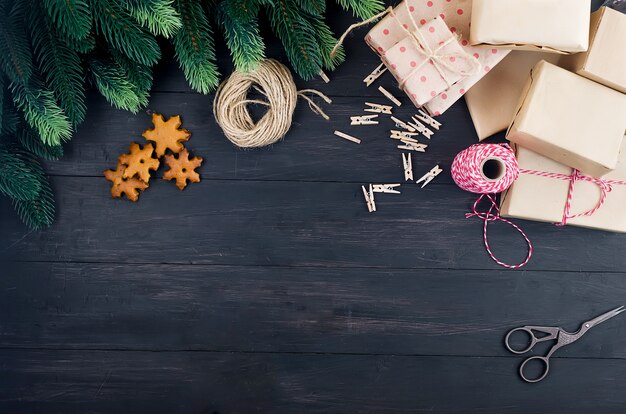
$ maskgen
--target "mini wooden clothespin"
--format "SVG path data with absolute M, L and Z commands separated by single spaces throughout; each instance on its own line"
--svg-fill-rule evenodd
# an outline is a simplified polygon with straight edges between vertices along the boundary
M 404 131 L 392 130 L 391 131 L 390 139 L 405 140 L 411 140 L 416 142 L 418 141 L 412 138 L 412 137 L 420 134 L 417 133 Z
M 412 117 L 412 123 L 408 124 L 413 127 L 426 138 L 430 139 L 434 133 L 433 131 L 427 128 L 427 127 L 414 117 Z
M 381 86 L 377 89 L 398 107 L 402 105 L 402 103 L 389 92 L 384 88 Z
M 378 121 L 374 120 L 379 116 L 377 115 L 367 115 L 365 116 L 355 116 L 351 117 L 351 125 L 378 125 Z
M 384 114 L 392 114 L 392 111 L 393 107 L 391 106 L 384 105 L 373 103 L 366 102 L 365 104 L 369 106 L 371 108 L 367 108 L 363 110 L 366 112 L 370 112 Z
M 347 140 L 360 144 L 361 142 L 361 140 L 339 131 L 335 131 L 334 134 L 335 135 Z
M 393 116 L 391 116 L 391 119 L 394 121 L 397 126 L 406 130 L 413 133 L 417 130 L 406 123 L 397 118 Z
M 402 185 L 400 184 L 376 184 L 374 185 L 373 186 L 373 192 L 381 193 L 400 194 L 400 191 L 395 190 L 396 187 L 400 187 Z
M 320 72 L 318 74 L 322 80 L 326 83 L 330 83 L 330 79 L 329 78 L 322 69 Z
M 402 156 L 404 168 L 405 181 L 408 181 L 413 180 L 413 176 L 412 163 L 411 155 L 409 152 L 408 154 L 402 153 Z
M 402 140 L 403 144 L 404 145 L 398 145 L 397 147 L 398 149 L 402 149 L 419 152 L 426 152 L 426 147 L 427 149 L 428 145 L 419 143 L 415 143 Z
M 387 69 L 384 64 L 385 63 L 381 63 L 376 69 L 366 77 L 363 81 L 366 85 L 368 87 L 374 82 L 384 73 L 388 70 Z
M 427 173 L 418 180 L 417 179 L 416 184 L 420 184 L 421 181 L 422 183 L 421 189 L 422 188 L 423 188 L 427 185 L 437 176 L 444 170 L 439 167 L 439 165 L 437 165 L 434 167 Z
M 424 111 L 420 109 L 419 111 L 418 109 L 418 115 L 416 115 L 417 118 L 422 121 L 436 130 L 440 130 L 439 129 L 442 124 L 433 118 Z
M 374 193 L 372 184 L 370 184 L 369 187 L 369 192 L 363 185 L 362 188 L 363 194 L 365 199 L 368 210 L 369 213 L 374 212 L 376 211 L 376 207 L 374 197 Z

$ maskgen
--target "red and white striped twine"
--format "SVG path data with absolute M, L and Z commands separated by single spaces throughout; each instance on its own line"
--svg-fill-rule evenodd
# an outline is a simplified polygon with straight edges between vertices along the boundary
M 520 169 L 512 149 L 506 144 L 476 144 L 459 153 L 455 158 L 451 168 L 452 176 L 456 184 L 462 189 L 469 192 L 481 194 L 472 207 L 472 212 L 466 214 L 466 218 L 477 217 L 483 221 L 483 239 L 485 247 L 490 257 L 498 264 L 506 268 L 515 269 L 525 266 L 529 261 L 533 252 L 532 244 L 522 229 L 512 222 L 501 217 L 499 208 L 496 202 L 495 195 L 510 187 L 519 175 Z M 528 245 L 528 253 L 526 258 L 523 262 L 513 265 L 505 263 L 496 258 L 490 247 L 488 239 L 488 222 L 500 221 L 510 225 L 520 233 Z M 483 169 L 485 160 L 494 159 L 504 170 L 494 179 L 487 178 Z M 486 211 L 479 211 L 478 206 L 485 197 L 492 203 Z

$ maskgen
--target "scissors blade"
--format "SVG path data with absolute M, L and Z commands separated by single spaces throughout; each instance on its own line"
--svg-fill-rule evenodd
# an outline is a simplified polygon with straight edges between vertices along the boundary
M 596 317 L 582 324 L 588 329 L 597 325 L 607 320 L 612 318 L 625 311 L 626 309 L 623 305 L 619 307 L 614 309 Z

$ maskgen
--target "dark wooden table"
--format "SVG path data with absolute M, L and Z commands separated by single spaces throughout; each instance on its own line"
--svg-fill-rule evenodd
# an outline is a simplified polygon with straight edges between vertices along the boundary
M 117 158 L 150 124 L 149 116 L 116 110 L 95 94 L 89 100 L 89 116 L 67 148 L 67 157 L 47 165 L 57 197 L 58 215 L 55 226 L 43 232 L 30 232 L 18 222 L 5 198 L 0 202 L 0 412 L 5 413 L 335 413 L 473 412 L 490 413 L 623 413 L 626 409 L 626 319 L 618 317 L 590 332 L 584 339 L 556 354 L 549 377 L 536 386 L 522 382 L 516 374 L 521 358 L 506 352 L 502 340 L 508 329 L 526 324 L 555 324 L 574 330 L 580 321 L 626 302 L 626 236 L 532 222 L 521 223 L 537 249 L 531 262 L 523 271 L 508 271 L 495 265 L 483 250 L 481 221 L 463 218 L 475 197 L 456 188 L 448 172 L 454 154 L 477 141 L 464 101 L 460 102 L 441 117 L 444 127 L 430 142 L 428 153 L 413 156 L 416 178 L 438 163 L 447 171 L 422 190 L 413 184 L 402 185 L 402 195 L 379 195 L 377 214 L 367 214 L 359 185 L 372 182 L 402 182 L 403 174 L 400 153 L 388 138 L 389 119 L 374 127 L 348 127 L 348 116 L 361 113 L 365 101 L 385 102 L 373 87 L 366 89 L 360 80 L 376 66 L 376 58 L 361 41 L 362 32 L 347 43 L 349 61 L 333 74 L 329 86 L 317 80 L 306 84 L 333 96 L 329 123 L 312 114 L 301 101 L 292 130 L 284 142 L 254 152 L 235 149 L 221 134 L 212 117 L 212 97 L 191 93 L 170 56 L 158 69 L 149 109 L 168 115 L 180 114 L 193 135 L 188 147 L 206 160 L 201 169 L 203 181 L 179 192 L 173 183 L 154 179 L 137 204 L 111 198 L 101 171 L 114 166 Z M 496 253 L 508 261 L 523 259 L 526 247 L 517 233 L 503 225 L 494 225 L 490 231 Z M 363 138 L 360 146 L 331 135 L 336 128 Z M 415 113 L 408 100 L 403 97 L 399 117 Z M 333 18 L 337 32 L 350 20 L 344 13 Z M 379 82 L 400 96 L 388 75 Z M 228 74 L 228 54 L 221 52 L 222 66 Z M 280 56 L 274 43 L 269 45 L 268 55 Z

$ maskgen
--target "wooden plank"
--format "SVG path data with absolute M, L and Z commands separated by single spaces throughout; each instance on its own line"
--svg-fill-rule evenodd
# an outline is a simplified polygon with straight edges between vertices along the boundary
M 0 347 L 28 347 L 90 349 L 191 350 L 391 354 L 509 356 L 501 341 L 508 330 L 526 324 L 557 325 L 575 332 L 582 322 L 623 303 L 626 281 L 626 274 L 531 272 L 519 275 L 504 271 L 472 271 L 430 270 L 417 273 L 405 270 L 292 268 L 184 265 L 140 265 L 52 263 L 17 263 L 5 265 L 0 282 L 0 301 L 2 312 Z M 626 316 L 620 316 L 594 329 L 576 344 L 559 351 L 558 357 L 626 358 Z
M 401 151 L 396 148 L 398 143 L 388 137 L 394 124 L 387 115 L 380 116 L 380 125 L 350 127 L 350 116 L 361 113 L 365 106 L 366 98 L 337 98 L 332 105 L 325 107 L 332 120 L 327 121 L 311 112 L 305 102 L 300 102 L 296 109 L 293 127 L 285 140 L 268 148 L 246 151 L 238 149 L 225 138 L 213 119 L 209 97 L 199 95 L 154 93 L 151 98 L 150 109 L 168 116 L 181 114 L 184 127 L 191 131 L 193 137 L 186 145 L 196 154 L 205 158 L 201 171 L 204 179 L 220 179 L 359 182 L 364 181 L 392 181 L 402 177 Z M 47 170 L 51 175 L 98 176 L 106 169 L 115 167 L 119 154 L 126 153 L 131 142 L 146 143 L 141 133 L 151 126 L 150 116 L 144 113 L 136 115 L 115 109 L 102 99 L 90 96 L 88 120 L 80 127 L 72 141 L 65 145 L 67 155 L 60 160 L 46 163 Z M 439 163 L 448 171 L 455 154 L 478 141 L 464 103 L 460 103 L 442 117 L 443 127 L 429 142 L 428 152 L 415 156 L 415 166 L 426 170 Z M 362 144 L 358 146 L 332 135 L 336 129 L 362 138 Z M 417 111 L 405 104 L 396 111 L 397 116 L 406 120 Z M 447 174 L 438 178 L 437 183 L 453 183 Z
M 360 186 L 355 184 L 240 181 L 205 181 L 180 192 L 172 182 L 154 180 L 137 203 L 110 198 L 109 183 L 100 177 L 57 177 L 53 181 L 58 203 L 57 221 L 49 230 L 29 233 L 18 221 L 7 202 L 0 204 L 0 260 L 41 261 L 82 261 L 116 263 L 193 263 L 247 265 L 314 266 L 336 267 L 341 266 L 409 268 L 450 268 L 499 269 L 487 255 L 482 244 L 482 221 L 464 218 L 475 196 L 449 186 L 429 186 L 423 190 L 412 184 L 403 189 L 403 194 L 377 197 L 378 212 L 370 215 L 365 207 Z M 616 246 L 626 243 L 626 235 L 594 231 L 571 227 L 561 228 L 549 224 L 520 221 L 531 240 L 535 241 L 535 253 L 528 270 L 620 271 L 626 268 L 626 255 L 614 254 Z M 501 259 L 516 262 L 525 257 L 526 247 L 522 238 L 510 227 L 499 223 L 490 227 L 491 247 Z
M 495 413 L 563 412 L 579 414 L 621 412 L 626 402 L 621 379 L 626 375 L 626 366 L 613 360 L 555 359 L 549 377 L 540 384 L 523 384 L 516 374 L 519 358 L 460 358 L 348 355 L 188 353 L 3 350 L 0 354 L 0 411 L 10 413 L 100 413 L 123 412 L 146 413 L 338 413 L 413 413 L 418 412 L 455 413 L 466 412 Z

